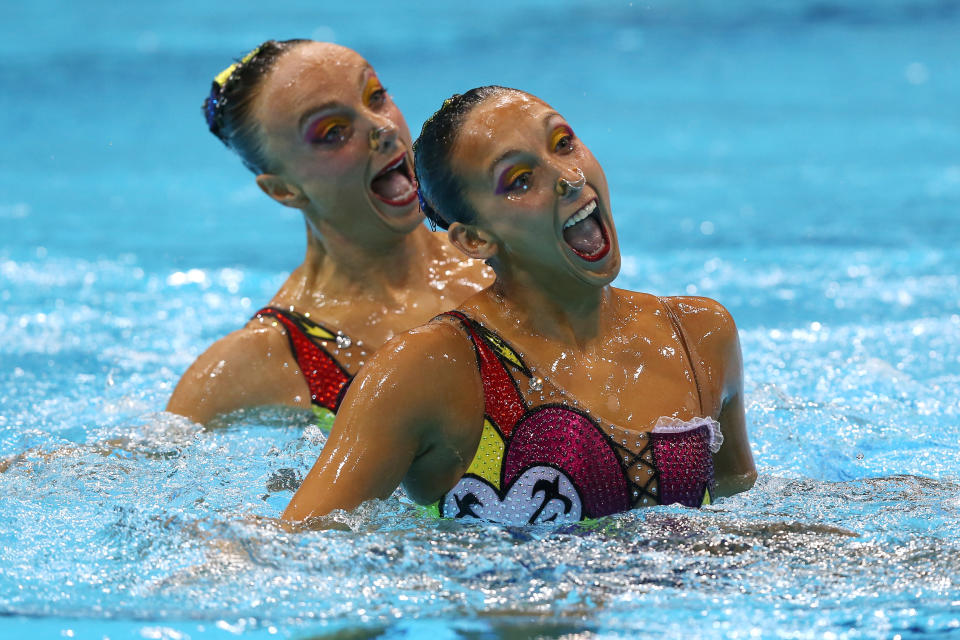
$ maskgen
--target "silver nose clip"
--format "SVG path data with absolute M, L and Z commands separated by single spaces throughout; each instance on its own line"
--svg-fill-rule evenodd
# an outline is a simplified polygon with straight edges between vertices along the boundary
M 369 136 L 369 145 L 370 149 L 375 151 L 380 148 L 380 140 L 383 135 L 387 132 L 387 127 L 377 127 L 379 128 L 371 129 Z
M 566 196 L 569 194 L 576 194 L 585 186 L 586 180 L 582 171 L 577 167 L 577 173 L 579 174 L 579 178 L 572 182 L 562 177 L 558 178 L 555 188 L 556 193 L 560 196 Z

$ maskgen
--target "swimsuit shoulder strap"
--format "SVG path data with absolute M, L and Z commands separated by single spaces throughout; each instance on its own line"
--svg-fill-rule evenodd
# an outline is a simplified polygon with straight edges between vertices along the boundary
M 699 358 L 691 345 L 687 340 L 686 335 L 677 315 L 667 302 L 663 297 L 656 297 L 666 312 L 670 321 L 678 335 L 691 369 L 697 391 L 698 401 L 701 415 L 704 411 L 703 392 L 699 378 L 697 365 Z
M 442 314 L 436 318 L 450 317 L 457 320 L 469 337 L 474 347 L 483 388 L 485 412 L 487 418 L 493 422 L 502 433 L 509 434 L 526 409 L 517 381 L 513 371 L 528 378 L 532 377 L 532 373 L 517 352 L 497 334 L 477 322 L 461 311 L 456 310 Z
M 522 375 L 529 378 L 532 374 L 520 355 L 502 338 L 498 334 L 477 322 L 461 311 L 455 310 L 443 313 L 439 317 L 448 316 L 459 320 L 474 344 L 475 348 L 479 350 L 483 346 L 492 351 L 503 364 L 514 368 Z
M 337 339 L 337 332 L 327 328 L 301 313 L 291 310 L 287 310 L 271 306 L 267 306 L 256 312 L 252 319 L 258 319 L 264 316 L 271 316 L 276 318 L 287 328 L 305 334 L 313 339 L 325 341 Z
M 338 408 L 348 384 L 352 377 L 334 356 L 329 353 L 325 343 L 331 340 L 336 347 L 338 334 L 308 318 L 303 314 L 274 307 L 265 307 L 257 312 L 252 318 L 262 320 L 266 317 L 274 317 L 285 329 L 293 356 L 306 380 L 311 394 L 312 403 L 334 411 Z

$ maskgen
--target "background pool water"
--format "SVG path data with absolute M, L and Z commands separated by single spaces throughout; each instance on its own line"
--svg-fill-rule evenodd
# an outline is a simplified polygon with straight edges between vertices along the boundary
M 4 7 L 0 56 L 0 458 L 0 637 L 166 638 L 271 637 L 637 637 L 960 638 L 960 58 L 960 3 L 955 0 L 621 1 L 528 0 L 476 3 L 163 2 L 143 5 L 39 0 Z M 663 294 L 694 293 L 720 299 L 738 320 L 744 352 L 750 438 L 761 476 L 756 489 L 699 511 L 664 506 L 610 517 L 591 527 L 515 528 L 427 520 L 399 495 L 338 517 L 353 530 L 285 534 L 255 518 L 276 516 L 290 497 L 289 484 L 313 462 L 324 437 L 297 412 L 254 411 L 211 433 L 161 411 L 180 373 L 211 341 L 244 323 L 303 256 L 303 229 L 298 214 L 268 202 L 242 167 L 205 129 L 199 107 L 214 74 L 264 38 L 328 38 L 357 49 L 372 62 L 415 130 L 448 94 L 490 82 L 531 90 L 565 114 L 607 170 L 625 260 L 618 285 Z

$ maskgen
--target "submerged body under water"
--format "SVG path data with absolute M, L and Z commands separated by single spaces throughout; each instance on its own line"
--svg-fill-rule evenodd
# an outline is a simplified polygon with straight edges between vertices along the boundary
M 696 2 L 595 7 L 578 15 L 578 36 L 534 79 L 514 59 L 551 49 L 559 21 L 512 20 L 508 48 L 502 19 L 451 12 L 413 43 L 388 30 L 371 40 L 346 8 L 337 9 L 336 38 L 368 56 L 414 127 L 450 92 L 493 81 L 533 91 L 570 117 L 607 170 L 625 265 L 617 285 L 663 295 L 708 295 L 728 306 L 741 329 L 750 438 L 760 475 L 755 489 L 695 511 L 677 506 L 640 509 L 581 525 L 513 527 L 432 519 L 400 493 L 333 517 L 350 530 L 286 533 L 271 525 L 322 448 L 324 437 L 309 413 L 272 409 L 243 412 L 210 431 L 160 411 L 185 367 L 213 340 L 240 326 L 270 296 L 302 253 L 300 220 L 264 199 L 241 168 L 204 130 L 198 104 L 225 59 L 263 37 L 302 35 L 316 7 L 296 6 L 250 33 L 223 19 L 216 43 L 185 31 L 178 16 L 100 13 L 111 44 L 59 37 L 40 53 L 14 32 L 0 44 L 6 60 L 0 79 L 26 97 L 3 108 L 5 144 L 20 161 L 0 174 L 0 459 L 0 637 L 325 637 L 558 637 L 583 631 L 605 637 L 943 638 L 960 636 L 960 165 L 958 5 L 951 2 L 746 3 L 710 8 Z M 58 133 L 45 129 L 66 107 L 78 125 Z M 25 21 L 73 10 L 21 7 Z M 520 18 L 542 16 L 542 2 L 514 6 Z M 584 69 L 582 94 L 566 81 L 571 69 Z M 414 13 L 396 22 L 413 30 L 429 16 Z M 559 2 L 550 8 L 574 11 L 580 4 Z

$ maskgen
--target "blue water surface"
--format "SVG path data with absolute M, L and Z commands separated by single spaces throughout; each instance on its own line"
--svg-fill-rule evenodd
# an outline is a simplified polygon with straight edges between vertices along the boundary
M 470 3 L 169 2 L 136 4 L 39 0 L 5 6 L 0 35 L 0 466 L 0 637 L 153 638 L 522 638 L 960 638 L 960 55 L 960 3 L 955 0 L 612 1 L 552 0 Z M 272 294 L 305 251 L 300 214 L 268 202 L 236 159 L 206 132 L 199 106 L 215 73 L 264 38 L 335 39 L 368 57 L 415 130 L 449 93 L 492 82 L 541 95 L 567 117 L 607 170 L 625 263 L 617 285 L 654 293 L 711 295 L 729 307 L 741 328 L 751 444 L 761 475 L 756 489 L 698 511 L 662 506 L 605 518 L 593 527 L 515 528 L 425 519 L 401 494 L 337 516 L 351 531 L 283 533 L 256 518 L 277 516 L 324 443 L 322 432 L 296 411 L 252 411 L 211 432 L 161 411 L 181 373 L 210 342 L 236 328 Z

